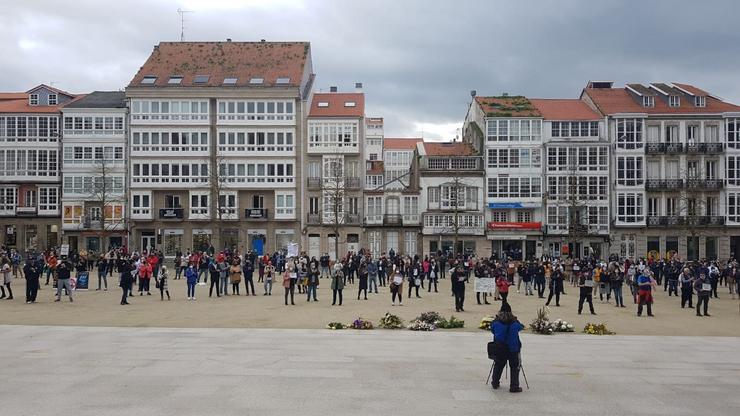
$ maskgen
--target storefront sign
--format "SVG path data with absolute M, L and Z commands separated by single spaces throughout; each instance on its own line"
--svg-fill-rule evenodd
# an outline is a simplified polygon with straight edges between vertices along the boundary
M 488 208 L 495 209 L 513 209 L 532 208 L 536 208 L 541 206 L 541 202 L 506 202 L 504 203 L 488 203 Z
M 541 222 L 488 222 L 488 230 L 509 230 L 513 229 L 530 230 L 541 230 L 542 225 Z
M 184 233 L 183 229 L 164 229 L 163 231 L 164 235 L 183 235 Z
M 193 235 L 208 235 L 212 234 L 212 230 L 210 229 L 193 229 L 192 231 Z

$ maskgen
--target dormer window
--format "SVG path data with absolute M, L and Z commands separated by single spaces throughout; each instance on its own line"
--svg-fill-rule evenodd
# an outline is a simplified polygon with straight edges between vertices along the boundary
M 30 94 L 29 97 L 29 105 L 33 106 L 37 106 L 39 103 L 39 95 L 37 94 Z
M 235 77 L 226 77 L 225 79 L 224 77 L 223 85 L 235 85 L 237 82 L 237 78 Z
M 144 77 L 141 82 L 142 85 L 153 85 L 155 82 L 157 78 L 156 76 L 144 76 Z
M 193 83 L 196 84 L 203 84 L 207 83 L 209 79 L 209 75 L 196 75 L 193 80 Z
M 644 96 L 642 97 L 643 103 L 643 107 L 650 108 L 654 107 L 655 103 L 654 98 L 653 96 Z
M 168 85 L 177 85 L 181 84 L 183 77 L 181 76 L 171 76 L 168 81 Z
M 276 79 L 276 84 L 280 84 L 282 85 L 289 84 L 290 82 L 290 78 L 288 77 L 280 77 Z
M 706 107 L 706 97 L 704 96 L 695 96 L 694 98 L 696 108 L 697 107 Z
M 250 84 L 255 85 L 259 85 L 263 84 L 264 80 L 263 78 L 251 78 L 249 82 Z
M 670 95 L 669 98 L 669 106 L 672 107 L 679 107 L 680 105 L 680 96 L 676 95 Z
M 327 102 L 318 102 L 317 106 L 320 107 L 328 107 L 329 105 L 329 103 Z
M 58 98 L 57 94 L 53 94 L 53 93 L 48 96 L 48 105 L 57 105 L 58 103 Z
M 356 102 L 350 101 L 346 102 L 344 104 L 345 107 L 356 107 Z

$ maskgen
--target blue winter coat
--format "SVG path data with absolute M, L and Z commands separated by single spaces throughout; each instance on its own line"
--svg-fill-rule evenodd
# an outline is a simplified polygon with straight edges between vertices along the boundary
M 185 276 L 187 280 L 187 283 L 196 283 L 198 279 L 198 273 L 195 268 L 191 268 L 189 267 L 185 272 Z
M 510 352 L 517 353 L 521 350 L 521 342 L 518 333 L 525 327 L 518 321 L 514 321 L 508 324 L 498 320 L 494 320 L 491 326 L 491 331 L 494 337 L 494 341 L 501 341 L 506 343 Z M 508 334 L 506 333 L 508 328 Z

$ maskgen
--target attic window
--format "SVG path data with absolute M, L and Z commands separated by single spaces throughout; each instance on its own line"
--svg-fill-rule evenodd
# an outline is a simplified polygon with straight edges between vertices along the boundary
M 237 78 L 235 77 L 225 77 L 223 83 L 225 85 L 235 85 L 237 81 Z
M 290 82 L 290 78 L 288 77 L 280 77 L 276 79 L 276 84 L 289 84 Z
M 155 82 L 157 78 L 156 76 L 146 76 L 142 79 L 141 84 L 146 85 L 153 85 Z
M 352 101 L 347 101 L 349 102 L 345 102 L 344 105 L 346 107 L 356 107 L 356 103 Z
M 30 94 L 29 97 L 29 105 L 33 106 L 37 106 L 39 103 L 39 95 L 37 94 Z
M 259 85 L 264 83 L 264 79 L 262 78 L 251 78 L 249 82 L 250 84 L 255 85 Z
M 193 80 L 193 83 L 196 84 L 203 84 L 207 83 L 209 79 L 209 75 L 196 75 Z
M 53 94 L 49 94 L 48 99 L 48 105 L 57 105 L 58 103 L 58 96 L 59 95 L 51 93 Z
M 697 107 L 706 107 L 706 97 L 704 96 L 695 96 L 694 98 L 696 108 Z
M 643 107 L 650 108 L 654 107 L 655 103 L 654 98 L 653 96 L 644 96 L 642 97 L 643 103 Z
M 680 97 L 677 95 L 673 95 L 669 96 L 669 106 L 672 107 L 679 107 L 680 105 Z
M 320 107 L 329 107 L 329 103 L 327 102 L 318 102 L 317 106 Z
M 171 76 L 168 81 L 168 85 L 177 85 L 181 84 L 183 77 L 181 76 Z

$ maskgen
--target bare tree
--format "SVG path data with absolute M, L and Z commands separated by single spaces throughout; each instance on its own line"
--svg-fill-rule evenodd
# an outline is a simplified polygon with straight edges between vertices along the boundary
M 111 160 L 101 159 L 96 162 L 91 182 L 91 187 L 87 193 L 85 200 L 92 202 L 91 206 L 86 208 L 84 220 L 86 227 L 91 227 L 93 220 L 99 221 L 98 235 L 101 239 L 107 231 L 113 230 L 117 225 L 121 224 L 125 230 L 125 223 L 126 219 L 122 209 L 120 219 L 109 223 L 108 212 L 110 210 L 112 216 L 116 205 L 122 205 L 124 201 L 123 180 L 125 180 L 121 177 L 120 189 L 115 185 L 117 176 L 115 175 L 114 166 Z M 93 209 L 97 213 L 93 216 Z
M 339 259 L 340 227 L 347 221 L 346 204 L 346 182 L 344 174 L 344 168 L 342 159 L 337 157 L 329 159 L 327 164 L 325 164 L 321 187 L 324 206 L 324 212 L 322 217 L 322 222 L 328 222 L 331 226 L 335 237 L 334 242 L 334 249 L 335 259 Z M 329 221 L 323 221 L 326 217 Z
M 459 170 L 453 169 L 451 171 L 452 176 L 448 182 L 441 186 L 446 189 L 447 195 L 440 195 L 440 203 L 441 205 L 443 200 L 449 201 L 447 206 L 440 205 L 440 209 L 448 209 L 452 211 L 452 223 L 447 227 L 445 232 L 453 234 L 453 251 L 457 253 L 460 242 L 460 233 L 462 228 L 470 228 L 470 225 L 465 223 L 460 216 L 467 211 L 472 211 L 468 205 L 473 202 L 468 193 L 468 188 L 474 188 L 468 179 L 460 174 Z M 477 189 L 469 192 L 475 192 L 477 198 Z M 460 251 L 464 251 L 464 247 L 461 247 Z M 471 209 L 477 211 L 477 207 Z
M 222 156 L 216 156 L 213 161 L 209 174 L 210 200 L 209 202 L 211 215 L 209 215 L 215 235 L 217 236 L 217 241 L 219 245 L 218 249 L 222 249 L 225 243 L 222 239 L 222 223 L 224 216 L 231 208 L 228 203 L 228 197 L 225 193 L 228 189 L 229 179 L 235 177 L 235 172 L 230 172 L 226 159 Z M 239 213 L 236 211 L 237 219 Z M 238 209 L 234 206 L 233 209 Z

